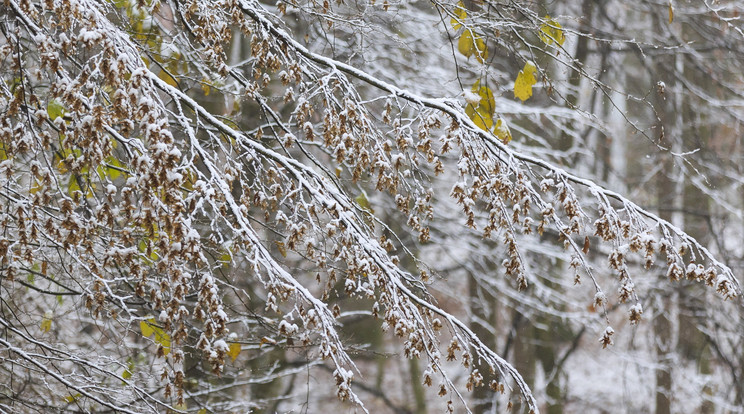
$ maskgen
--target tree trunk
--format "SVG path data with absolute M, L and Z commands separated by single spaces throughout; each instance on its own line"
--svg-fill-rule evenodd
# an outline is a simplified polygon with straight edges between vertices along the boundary
M 496 344 L 496 339 L 494 333 L 497 321 L 496 314 L 496 300 L 488 291 L 488 289 L 482 289 L 479 284 L 480 282 L 476 276 L 469 272 L 468 278 L 469 300 L 471 316 L 470 327 L 482 342 L 491 349 L 495 350 Z M 488 366 L 484 364 L 479 364 L 476 359 L 473 363 L 483 377 L 483 386 L 474 388 L 473 393 L 473 402 L 472 410 L 474 414 L 479 414 L 491 412 L 494 409 L 493 392 L 489 387 L 490 382 L 497 379 Z

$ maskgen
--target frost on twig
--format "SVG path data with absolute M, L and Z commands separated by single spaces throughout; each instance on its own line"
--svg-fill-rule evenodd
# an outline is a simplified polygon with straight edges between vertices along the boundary
M 114 410 L 156 411 L 165 406 L 184 411 L 188 403 L 208 404 L 200 389 L 222 382 L 227 366 L 245 350 L 258 360 L 268 353 L 304 348 L 306 365 L 329 363 L 337 397 L 368 411 L 352 380 L 363 375 L 341 332 L 343 296 L 366 304 L 385 330 L 399 338 L 402 354 L 427 364 L 422 382 L 430 387 L 438 376 L 439 394 L 467 402 L 448 362 L 458 361 L 468 371 L 466 390 L 488 386 L 503 393 L 504 382 L 484 381 L 484 375 L 497 375 L 537 412 L 537 402 L 523 376 L 454 313 L 437 302 L 428 287 L 432 267 L 412 251 L 428 242 L 448 196 L 462 213 L 458 231 L 472 231 L 503 246 L 502 271 L 520 291 L 531 286 L 523 235 L 553 232 L 568 253 L 575 283 L 587 276 L 595 290 L 594 305 L 606 312 L 608 296 L 589 263 L 594 249 L 589 240 L 598 240 L 620 285 L 617 301 L 628 302 L 629 321 L 639 323 L 644 312 L 632 278 L 645 276 L 632 270 L 631 259 L 651 269 L 660 257 L 670 281 L 686 278 L 709 285 L 728 300 L 741 293 L 732 272 L 691 236 L 619 194 L 509 146 L 444 99 L 426 97 L 333 58 L 309 50 L 258 3 L 249 1 L 120 2 L 8 0 L 0 56 L 9 65 L 0 87 L 2 200 L 0 248 L 5 291 L 12 293 L 31 288 L 28 303 L 10 303 L 25 319 L 4 312 L 0 321 L 9 333 L 1 344 L 20 359 L 14 362 L 45 378 L 38 386 L 70 404 L 83 398 Z M 54 299 L 56 311 L 43 316 L 41 342 L 17 328 Z M 238 37 L 251 47 L 249 60 L 231 67 L 226 47 Z M 94 341 L 64 338 L 76 329 L 96 331 Z M 395 211 L 380 212 L 368 198 L 388 199 Z M 255 119 L 241 120 L 231 106 L 244 105 Z M 264 383 L 283 377 L 281 369 L 268 368 Z M 604 348 L 612 343 L 613 327 L 607 327 L 600 341 Z M 27 273 L 46 281 L 48 289 L 24 280 Z M 58 318 L 73 322 L 69 329 L 58 331 Z M 44 365 L 50 359 L 66 359 L 52 370 Z M 213 89 L 223 102 L 207 99 Z M 370 198 L 362 186 L 378 191 Z M 71 351 L 88 347 L 89 355 Z M 454 183 L 441 192 L 445 179 Z M 403 242 L 409 232 L 416 242 Z

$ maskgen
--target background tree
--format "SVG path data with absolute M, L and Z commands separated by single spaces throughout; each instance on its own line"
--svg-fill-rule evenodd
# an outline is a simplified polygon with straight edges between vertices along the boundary
M 710 412 L 742 406 L 741 291 L 733 270 L 741 266 L 740 137 L 742 32 L 736 25 L 738 2 L 701 3 L 582 1 L 560 5 L 489 2 L 279 2 L 274 6 L 246 0 L 44 0 L 5 0 L 0 11 L 0 207 L 2 407 L 10 411 L 235 412 L 317 411 L 320 404 L 367 412 L 490 411 L 507 406 L 532 411 L 651 409 L 665 413 L 693 403 Z M 599 355 L 599 365 L 586 358 L 611 345 L 619 335 L 623 344 Z M 635 325 L 616 336 L 614 327 Z

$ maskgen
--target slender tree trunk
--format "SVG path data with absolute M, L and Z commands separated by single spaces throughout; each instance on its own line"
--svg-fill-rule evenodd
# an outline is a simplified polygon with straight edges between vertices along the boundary
M 496 345 L 496 339 L 494 333 L 497 321 L 496 314 L 496 308 L 497 304 L 496 299 L 489 293 L 487 289 L 482 289 L 479 284 L 480 282 L 476 276 L 470 273 L 468 277 L 468 284 L 471 318 L 470 327 L 477 336 L 491 349 L 495 349 Z M 473 390 L 473 405 L 472 410 L 474 414 L 479 414 L 491 412 L 494 407 L 493 396 L 493 392 L 489 387 L 490 382 L 496 379 L 494 374 L 485 364 L 479 364 L 477 360 L 473 362 L 483 377 L 483 386 L 477 387 Z
M 419 360 L 415 358 L 411 358 L 409 361 L 409 370 L 411 378 L 411 383 L 415 408 L 414 412 L 417 414 L 427 414 L 425 389 L 424 388 L 421 379 L 421 373 L 419 365 Z
M 581 82 L 584 77 L 580 72 L 587 59 L 589 51 L 588 45 L 589 39 L 585 36 L 579 36 L 576 51 L 574 55 L 574 64 L 578 67 L 571 71 L 569 78 L 569 85 L 570 89 L 566 97 L 570 107 L 577 107 L 579 96 L 578 92 L 581 86 Z M 589 30 L 591 18 L 596 0 L 584 0 L 582 4 L 579 30 L 585 32 Z M 570 150 L 574 143 L 571 134 L 567 133 L 566 130 L 574 130 L 573 125 L 568 125 L 566 129 L 561 134 L 558 142 L 557 149 L 561 151 L 566 151 Z
M 671 337 L 672 332 L 670 319 L 666 313 L 670 302 L 669 297 L 662 298 L 663 310 L 654 320 L 654 334 L 656 343 L 657 365 L 655 372 L 656 389 L 655 398 L 655 414 L 671 414 L 671 400 L 672 380 L 670 359 Z
M 525 315 L 515 310 L 514 315 L 514 322 L 512 326 L 514 337 L 513 345 L 514 349 L 513 358 L 513 365 L 523 377 L 526 383 L 532 388 L 534 388 L 536 373 L 536 352 L 535 347 L 534 328 Z M 521 400 L 514 403 L 514 413 L 521 412 L 522 408 Z
M 669 313 L 672 305 L 671 293 L 663 289 L 659 291 L 657 304 L 659 311 L 653 323 L 657 367 L 655 371 L 656 388 L 655 401 L 655 414 L 671 414 L 672 398 L 672 374 L 671 355 L 673 350 L 672 337 L 673 331 L 671 318 Z M 675 145 L 674 140 L 678 138 L 679 126 L 676 126 L 674 86 L 675 80 L 672 72 L 675 67 L 673 58 L 659 58 L 657 69 L 661 83 L 657 83 L 657 90 L 655 96 L 655 106 L 659 119 L 656 125 L 658 136 L 659 145 L 670 149 Z M 660 153 L 662 168 L 658 175 L 657 186 L 657 202 L 660 209 L 659 216 L 664 219 L 671 222 L 673 218 L 673 209 L 676 205 L 678 187 L 672 178 L 675 168 L 670 155 L 666 152 Z M 660 284 L 669 283 L 661 276 Z
M 536 355 L 539 359 L 546 375 L 550 375 L 557 366 L 557 362 L 556 349 L 559 344 L 559 338 L 556 334 L 555 329 L 551 330 L 535 328 L 537 341 L 536 346 Z M 546 393 L 548 398 L 547 405 L 547 414 L 562 414 L 564 410 L 564 403 L 565 395 L 561 386 L 559 373 L 555 373 L 553 377 L 548 383 L 546 387 Z M 550 326 L 555 327 L 552 321 L 545 320 L 546 326 Z

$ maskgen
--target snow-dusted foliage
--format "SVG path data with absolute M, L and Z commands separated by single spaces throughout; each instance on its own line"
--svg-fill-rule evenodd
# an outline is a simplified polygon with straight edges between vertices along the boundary
M 685 63 L 671 61 L 679 76 L 672 81 L 641 74 L 643 66 L 659 68 L 655 46 L 700 54 L 682 29 L 645 36 L 638 20 L 623 32 L 585 2 L 549 12 L 526 2 L 279 2 L 272 6 L 251 0 L 5 0 L 0 9 L 0 353 L 0 407 L 9 411 L 215 412 L 288 411 L 306 404 L 309 413 L 328 403 L 368 413 L 399 409 L 400 391 L 369 383 L 388 354 L 409 359 L 416 410 L 482 412 L 504 403 L 536 412 L 557 397 L 550 390 L 533 392 L 535 375 L 523 375 L 517 351 L 522 318 L 550 326 L 545 314 L 583 328 L 560 362 L 539 357 L 551 385 L 586 329 L 593 338 L 587 348 L 607 348 L 647 318 L 664 313 L 664 294 L 687 280 L 707 287 L 709 306 L 730 309 L 701 316 L 721 329 L 707 333 L 722 361 L 742 338 L 736 333 L 741 291 L 724 245 L 689 235 L 672 210 L 687 179 L 708 198 L 719 192 L 705 177 L 728 176 L 694 153 L 704 145 L 674 140 L 693 122 L 697 136 L 710 135 L 706 109 L 677 120 L 685 87 L 709 98 L 711 111 L 725 106 L 732 131 L 740 131 L 742 77 L 729 81 L 731 62 L 691 70 L 709 74 L 713 86 L 692 82 Z M 658 7 L 670 24 L 717 21 L 725 43 L 741 48 L 744 38 L 734 22 L 735 6 L 667 7 Z M 632 156 L 665 167 L 655 195 L 624 180 Z M 605 160 L 618 176 L 599 173 L 593 145 L 615 133 L 618 154 Z M 727 405 L 741 400 L 740 391 L 709 391 Z M 739 220 L 742 200 L 730 196 L 720 204 Z M 654 324 L 662 351 L 674 331 Z M 497 329 L 493 320 L 513 311 L 515 316 Z M 635 76 L 649 76 L 647 90 L 631 81 Z M 741 374 L 741 364 L 730 362 L 733 378 Z M 608 61 L 621 67 L 606 76 Z M 588 53 L 587 41 L 605 54 Z M 629 17 L 633 10 L 611 1 Z M 469 284 L 468 299 L 457 296 Z

